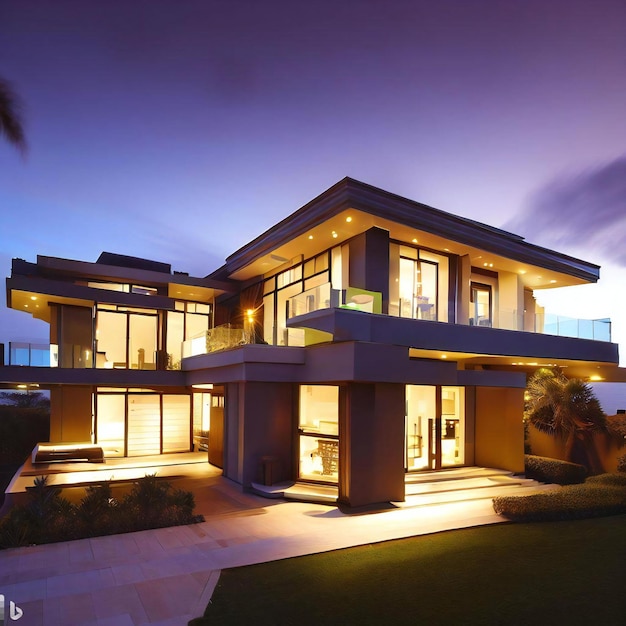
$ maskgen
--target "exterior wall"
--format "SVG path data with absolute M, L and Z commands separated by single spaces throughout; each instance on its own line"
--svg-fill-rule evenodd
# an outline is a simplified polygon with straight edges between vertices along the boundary
M 475 397 L 475 463 L 482 466 L 502 468 L 515 472 L 524 472 L 523 425 L 524 389 L 510 388 L 477 387 Z
M 349 284 L 344 286 L 344 288 L 348 286 L 382 293 L 383 303 L 383 313 L 387 314 L 389 310 L 389 232 L 379 228 L 372 228 L 349 241 Z
M 524 289 L 523 298 L 524 296 L 523 323 L 523 330 L 530 332 L 535 332 L 536 326 L 536 322 L 535 318 L 536 314 L 536 302 L 533 293 L 530 289 Z
M 352 383 L 340 389 L 340 404 L 339 502 L 354 508 L 384 502 L 404 500 L 405 386 L 397 384 L 374 384 Z
M 456 304 L 456 324 L 469 325 L 470 301 L 471 263 L 469 255 L 465 255 L 459 258 L 457 281 Z
M 255 382 L 243 382 L 226 385 L 226 457 L 224 467 L 225 475 L 247 487 L 253 482 L 263 482 L 263 457 L 272 457 L 272 482 L 290 479 L 294 476 L 294 386 L 290 383 Z
M 517 275 L 510 272 L 506 272 L 500 271 L 498 280 L 499 304 L 499 328 L 514 330 L 518 330 L 522 329 L 523 295 L 523 286 Z
M 210 410 L 210 423 L 208 449 L 208 461 L 213 465 L 220 468 L 224 468 L 224 408 L 212 406 Z
M 91 432 L 92 428 L 92 387 L 82 386 L 59 386 L 51 389 L 50 397 L 51 403 L 50 432 L 50 441 L 55 443 L 66 442 L 92 442 Z
M 530 424 L 528 427 L 528 442 L 530 446 L 530 454 L 569 461 L 580 462 L 568 457 L 564 441 L 548 434 L 539 431 Z M 603 433 L 599 433 L 594 436 L 593 440 L 596 451 L 603 470 L 606 472 L 613 472 L 617 471 L 618 458 L 626 453 L 626 448 L 619 446 L 617 441 L 612 439 Z

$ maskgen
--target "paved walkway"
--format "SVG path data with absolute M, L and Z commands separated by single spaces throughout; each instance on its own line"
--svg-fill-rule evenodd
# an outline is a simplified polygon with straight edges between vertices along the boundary
M 0 552 L 0 593 L 5 596 L 7 619 L 11 601 L 23 610 L 20 626 L 129 626 L 145 624 L 164 626 L 178 626 L 203 613 L 223 569 L 392 539 L 504 521 L 492 511 L 491 498 L 424 506 L 411 506 L 409 502 L 402 507 L 369 514 L 345 515 L 335 507 L 318 504 L 276 501 L 242 493 L 239 486 L 218 475 L 214 469 L 204 463 L 204 476 L 194 489 L 199 511 L 205 515 L 206 523 L 8 550 Z M 189 489 L 182 479 L 174 484 Z

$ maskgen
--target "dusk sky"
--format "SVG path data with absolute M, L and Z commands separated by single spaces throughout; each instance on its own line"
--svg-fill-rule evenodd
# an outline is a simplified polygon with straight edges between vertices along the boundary
M 601 283 L 538 299 L 553 312 L 576 317 L 612 317 L 623 360 L 626 355 L 626 300 L 623 275 L 626 270 L 626 2 L 622 0 L 315 0 L 0 0 L 0 76 L 10 81 L 23 100 L 28 152 L 25 158 L 5 141 L 0 141 L 0 277 L 8 276 L 13 256 L 35 262 L 37 254 L 95 261 L 102 250 L 169 262 L 174 269 L 202 277 L 222 264 L 225 257 L 347 175 L 446 211 L 512 230 L 531 241 L 602 265 Z M 0 340 L 47 341 L 47 326 L 1 307 Z

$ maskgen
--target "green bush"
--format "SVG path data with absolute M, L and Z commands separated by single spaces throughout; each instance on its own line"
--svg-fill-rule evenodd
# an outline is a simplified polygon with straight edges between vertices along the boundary
M 76 506 L 62 496 L 61 489 L 48 486 L 46 477 L 36 478 L 34 485 L 28 492 L 29 501 L 26 505 L 13 507 L 0 522 L 0 548 L 5 548 L 61 541 L 200 522 L 205 520 L 201 515 L 194 515 L 195 500 L 191 492 L 172 489 L 170 483 L 157 479 L 156 475 L 148 475 L 135 482 L 130 492 L 119 501 L 113 497 L 110 482 L 100 483 L 87 488 L 85 495 Z
M 587 475 L 587 469 L 582 465 L 556 459 L 531 455 L 525 455 L 525 473 L 526 477 L 543 482 L 564 485 L 583 483 Z
M 501 496 L 493 499 L 493 506 L 496 513 L 514 521 L 547 521 L 581 519 L 626 513 L 626 477 L 616 474 L 605 474 L 588 478 L 585 483 L 565 486 L 558 490 L 524 496 Z

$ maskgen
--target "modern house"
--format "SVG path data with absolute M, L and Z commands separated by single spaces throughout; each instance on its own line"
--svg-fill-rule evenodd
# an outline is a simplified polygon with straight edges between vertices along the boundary
M 405 473 L 478 464 L 523 472 L 523 405 L 527 373 L 541 366 L 564 366 L 571 375 L 611 379 L 617 370 L 618 355 L 607 321 L 589 322 L 583 331 L 561 336 L 533 297 L 536 290 L 595 282 L 600 276 L 596 265 L 528 243 L 522 237 L 430 207 L 346 178 L 228 257 L 224 265 L 204 278 L 194 278 L 160 263 L 104 252 L 95 263 L 38 256 L 36 264 L 15 258 L 7 285 L 7 305 L 50 323 L 50 348 L 43 366 L 6 365 L 0 371 L 2 384 L 37 384 L 51 393 L 51 441 L 97 443 L 107 457 L 178 453 L 202 446 L 208 433 L 208 460 L 245 488 L 259 481 L 297 480 L 337 485 L 341 503 L 354 507 L 405 498 Z

